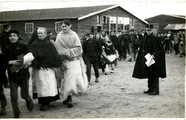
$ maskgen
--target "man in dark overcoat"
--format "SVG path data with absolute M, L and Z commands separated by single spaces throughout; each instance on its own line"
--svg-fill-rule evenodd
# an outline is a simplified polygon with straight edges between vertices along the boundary
M 165 59 L 165 55 L 163 47 L 161 43 L 153 34 L 151 28 L 147 28 L 146 30 L 147 34 L 146 38 L 143 40 L 138 54 L 134 69 L 132 77 L 142 79 L 148 78 L 148 90 L 143 92 L 146 94 L 153 95 L 159 95 L 159 77 L 164 78 L 166 77 L 166 68 Z M 147 66 L 145 63 L 147 61 L 145 57 L 146 53 L 147 55 L 149 53 L 155 61 L 155 63 L 148 67 Z

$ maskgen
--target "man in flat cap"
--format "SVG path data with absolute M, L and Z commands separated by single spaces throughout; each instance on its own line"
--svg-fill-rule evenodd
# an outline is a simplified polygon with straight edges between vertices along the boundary
M 25 99 L 27 107 L 29 111 L 32 111 L 33 107 L 34 106 L 28 90 L 29 88 L 29 79 L 30 75 L 28 69 L 28 68 L 23 65 L 23 56 L 27 54 L 29 52 L 28 47 L 28 46 L 18 41 L 19 37 L 19 32 L 16 30 L 10 30 L 9 33 L 9 37 L 10 45 L 6 48 L 4 53 L 5 61 L 7 61 L 8 65 L 8 71 L 10 90 L 11 102 L 13 110 L 14 118 L 19 118 L 21 113 L 19 109 L 18 102 L 18 86 L 22 87 L 21 88 L 21 96 L 24 100 Z

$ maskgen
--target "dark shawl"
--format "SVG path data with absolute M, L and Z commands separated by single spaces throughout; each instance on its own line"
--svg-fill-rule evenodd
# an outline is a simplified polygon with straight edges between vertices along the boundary
M 38 68 L 48 68 L 59 67 L 59 63 L 60 63 L 59 59 L 58 54 L 54 46 L 51 42 L 46 39 L 42 40 L 37 39 L 36 41 L 35 39 L 31 46 L 31 50 L 33 54 L 34 58 L 33 62 L 32 63 L 32 67 L 40 69 Z
M 163 47 L 161 43 L 155 36 L 151 34 L 152 35 L 146 36 L 146 37 L 142 42 L 138 55 L 136 61 L 134 68 L 132 77 L 143 79 L 144 78 L 154 77 L 158 77 L 165 78 L 166 76 L 166 68 L 165 59 L 165 55 Z M 155 56 L 154 61 L 155 59 L 155 64 L 154 64 L 149 67 L 147 67 L 145 63 L 146 61 L 145 57 L 144 57 L 147 53 L 151 53 L 150 54 Z

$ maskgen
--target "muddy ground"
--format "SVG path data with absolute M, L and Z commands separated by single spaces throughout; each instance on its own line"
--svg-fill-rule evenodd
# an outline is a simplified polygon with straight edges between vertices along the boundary
M 62 100 L 51 103 L 49 109 L 45 111 L 39 111 L 40 106 L 35 99 L 33 100 L 35 105 L 33 111 L 30 112 L 27 110 L 25 101 L 19 96 L 19 105 L 21 113 L 21 118 L 59 118 L 63 119 L 68 118 L 72 119 L 77 118 L 77 119 L 88 118 L 185 118 L 185 58 L 174 55 L 174 53 L 166 54 L 167 79 L 160 79 L 160 95 L 156 96 L 150 96 L 143 93 L 143 91 L 147 90 L 147 79 L 136 79 L 131 77 L 135 62 L 119 61 L 115 69 L 115 73 L 112 73 L 108 75 L 103 75 L 100 69 L 100 82 L 95 84 L 94 80 L 95 80 L 93 72 L 92 73 L 92 85 L 89 87 L 84 95 L 75 95 L 73 98 L 74 104 L 74 108 L 68 108 L 62 104 Z M 13 114 L 10 99 L 10 92 L 9 88 L 5 88 L 5 93 L 7 97 L 8 102 L 7 111 L 7 115 L 4 116 L 0 116 L 0 118 L 12 118 Z M 32 97 L 32 89 L 30 83 L 30 94 Z

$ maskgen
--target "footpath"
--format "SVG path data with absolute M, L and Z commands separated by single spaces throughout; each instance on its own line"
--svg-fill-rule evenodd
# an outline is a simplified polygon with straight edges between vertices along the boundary
M 38 103 L 37 99 L 33 99 L 34 105 L 34 109 L 30 112 L 27 110 L 25 101 L 21 97 L 19 91 L 19 106 L 21 113 L 21 118 L 35 119 L 37 118 L 68 119 L 77 119 L 100 118 L 162 118 L 185 118 L 185 57 L 181 57 L 174 55 L 174 53 L 166 54 L 166 62 L 167 78 L 160 79 L 160 95 L 156 96 L 150 96 L 142 92 L 147 90 L 147 79 L 136 79 L 131 77 L 133 70 L 135 62 L 122 61 L 118 61 L 118 64 L 115 68 L 115 72 L 108 75 L 104 75 L 100 69 L 100 82 L 95 84 L 95 79 L 93 69 L 92 70 L 92 85 L 89 87 L 84 95 L 77 95 L 73 96 L 74 108 L 68 108 L 62 104 L 62 100 L 59 100 L 50 104 L 50 108 L 45 111 L 39 111 L 40 106 Z M 7 115 L 3 116 L 0 116 L 0 118 L 5 118 L 5 119 L 13 117 L 13 113 L 11 105 L 10 92 L 9 88 L 5 88 L 5 92 L 8 102 L 7 111 Z M 31 97 L 32 95 L 32 86 L 30 80 L 30 87 L 29 89 Z

